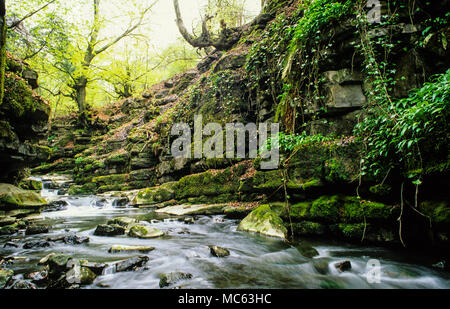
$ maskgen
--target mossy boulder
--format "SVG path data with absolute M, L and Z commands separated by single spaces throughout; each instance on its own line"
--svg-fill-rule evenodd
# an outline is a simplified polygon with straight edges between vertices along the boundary
M 160 237 L 164 235 L 164 232 L 154 227 L 142 225 L 132 225 L 128 233 L 129 237 L 146 238 L 155 238 Z
M 155 249 L 154 247 L 144 246 L 126 246 L 118 245 L 114 245 L 107 251 L 110 253 L 130 252 L 134 252 L 147 253 L 154 250 Z
M 0 184 L 0 209 L 11 209 L 30 208 L 34 208 L 38 209 L 46 205 L 47 201 L 38 194 L 36 192 L 24 190 L 9 184 Z
M 328 226 L 324 224 L 316 222 L 307 221 L 304 221 L 300 222 L 296 222 L 292 223 L 292 224 L 293 233 L 298 236 L 322 236 L 328 233 Z M 286 223 L 286 226 L 290 227 L 292 225 L 290 224 Z
M 3 289 L 9 281 L 13 276 L 14 275 L 14 271 L 12 270 L 4 269 L 0 269 L 0 289 Z
M 36 180 L 30 179 L 26 179 L 22 181 L 18 184 L 19 188 L 26 190 L 31 190 L 38 191 L 42 190 L 42 182 Z
M 243 231 L 254 232 L 270 236 L 277 237 L 285 239 L 287 234 L 287 228 L 283 225 L 283 221 L 280 217 L 275 211 L 271 209 L 271 206 L 266 204 L 260 206 L 254 210 L 245 218 L 241 222 L 238 227 L 238 230 Z
M 176 182 L 169 182 L 171 183 L 166 183 L 158 187 L 154 187 L 140 190 L 133 201 L 133 205 L 151 205 L 160 203 L 168 201 L 175 197 Z

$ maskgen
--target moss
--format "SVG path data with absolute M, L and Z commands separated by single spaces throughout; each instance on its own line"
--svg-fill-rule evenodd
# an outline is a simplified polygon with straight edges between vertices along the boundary
M 339 224 L 330 226 L 330 230 L 334 233 L 340 236 L 342 236 L 349 239 L 362 239 L 363 233 L 364 235 L 364 229 L 368 227 L 363 223 L 360 223 L 356 224 Z
M 36 192 L 24 190 L 9 184 L 0 184 L 0 209 L 7 209 L 30 208 L 38 208 L 43 206 L 47 204 L 46 200 L 44 199 L 38 194 Z
M 175 195 L 177 199 L 181 199 L 190 197 L 211 196 L 237 192 L 240 184 L 238 178 L 233 176 L 229 167 L 223 171 L 215 173 L 210 172 L 210 171 L 199 174 L 186 176 L 179 180 L 176 186 L 176 193 Z
M 285 238 L 287 234 L 287 230 L 283 223 L 282 219 L 280 218 L 274 210 L 272 210 L 271 206 L 266 204 L 267 205 L 262 205 L 255 209 L 245 218 L 241 222 L 238 227 L 238 230 L 246 231 L 255 232 L 271 236 Z
M 96 177 L 92 179 L 92 182 L 97 184 L 100 185 L 106 185 L 115 186 L 122 185 L 127 182 L 129 178 L 129 174 L 116 174 L 118 175 L 113 175 Z
M 30 179 L 26 179 L 26 180 L 21 181 L 18 186 L 22 189 L 27 190 L 33 190 L 38 191 L 42 190 L 42 182 L 35 180 Z
M 118 154 L 115 154 L 111 155 L 104 160 L 104 163 L 107 165 L 127 165 L 130 159 L 130 157 L 128 153 L 122 153 Z
M 272 171 L 263 172 L 261 171 L 257 171 L 254 176 L 252 182 L 253 180 L 252 185 L 254 189 L 267 190 L 276 190 L 282 187 L 283 187 L 283 182 L 282 171 L 278 170 L 274 170 Z
M 145 189 L 139 191 L 134 201 L 134 204 L 139 205 L 149 205 L 156 204 L 171 200 L 175 197 L 175 189 L 176 185 L 175 181 L 170 183 L 166 183 L 158 187 L 154 187 Z
M 439 201 L 425 201 L 420 204 L 420 208 L 422 212 L 430 217 L 432 222 L 438 224 L 449 224 L 450 222 L 450 207 L 449 207 L 447 202 Z
M 311 206 L 311 202 L 302 202 L 292 205 L 290 208 L 290 215 L 292 220 L 297 221 L 301 221 L 306 219 L 306 220 L 310 218 L 310 214 L 309 213 Z
M 330 222 L 339 222 L 340 213 L 339 208 L 339 198 L 338 194 L 333 196 L 323 196 L 313 202 L 310 211 L 310 215 L 313 219 L 321 221 Z
M 377 185 L 371 186 L 369 189 L 370 192 L 375 195 L 380 197 L 384 197 L 389 196 L 389 195 L 392 191 L 392 187 L 390 185 L 384 184 L 379 184 Z
M 75 185 L 70 187 L 68 191 L 68 194 L 71 195 L 87 195 L 94 194 L 96 193 L 97 185 L 94 183 L 86 183 L 88 184 L 80 185 Z
M 295 235 L 304 236 L 319 236 L 323 235 L 327 233 L 327 226 L 320 223 L 308 221 L 303 221 L 301 222 L 296 222 L 292 223 L 292 225 L 293 231 Z M 289 229 L 291 225 L 288 223 L 285 224 Z

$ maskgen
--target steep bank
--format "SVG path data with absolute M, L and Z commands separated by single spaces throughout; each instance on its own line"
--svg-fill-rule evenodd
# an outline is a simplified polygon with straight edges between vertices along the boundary
M 435 74 L 445 72 L 449 66 L 448 50 L 444 42 L 448 36 L 448 24 L 432 23 L 443 16 L 441 8 L 445 1 L 433 3 L 418 0 L 414 11 L 409 5 L 398 9 L 390 22 L 381 24 L 372 32 L 359 25 L 354 8 L 355 1 L 328 1 L 322 0 L 305 10 L 297 1 L 270 1 L 263 14 L 251 24 L 243 27 L 240 41 L 228 52 L 213 52 L 194 69 L 154 86 L 139 97 L 127 99 L 90 113 L 88 127 L 80 128 L 68 118 L 60 118 L 55 122 L 49 135 L 52 159 L 32 171 L 37 174 L 56 172 L 73 174 L 76 184 L 70 188 L 69 194 L 85 194 L 140 189 L 134 199 L 135 206 L 162 207 L 180 204 L 212 204 L 235 203 L 235 216 L 244 216 L 256 205 L 262 204 L 253 214 L 251 228 L 241 228 L 255 231 L 269 223 L 284 236 L 317 236 L 367 242 L 400 244 L 448 249 L 449 224 L 448 187 L 448 149 L 436 151 L 428 148 L 421 173 L 420 200 L 416 198 L 417 187 L 395 168 L 386 175 L 363 174 L 361 170 L 364 142 L 354 134 L 354 126 L 370 113 L 379 84 L 396 99 L 406 97 L 411 89 L 419 88 Z M 170 146 L 175 137 L 170 135 L 172 125 L 181 121 L 193 125 L 193 116 L 202 114 L 204 122 L 216 123 L 281 121 L 285 133 L 306 133 L 285 140 L 280 169 L 272 171 L 260 170 L 259 160 L 215 159 L 174 159 L 170 154 Z M 391 77 L 393 81 L 372 79 L 374 72 L 365 70 L 370 64 L 370 53 L 378 50 L 377 56 L 387 49 L 383 63 L 395 64 L 396 68 Z M 379 42 L 368 51 L 366 42 Z M 221 213 L 224 207 L 217 207 L 215 211 Z M 448 96 L 441 99 L 448 103 Z
M 38 141 L 46 136 L 47 123 L 50 111 L 49 103 L 47 103 L 33 91 L 38 87 L 38 77 L 36 72 L 31 69 L 28 65 L 14 58 L 11 54 L 7 53 L 7 67 L 5 79 L 5 97 L 3 102 L 0 106 L 0 162 L 1 169 L 0 178 L 0 182 L 11 182 L 20 180 L 23 169 L 37 164 L 49 158 L 49 148 L 38 145 Z

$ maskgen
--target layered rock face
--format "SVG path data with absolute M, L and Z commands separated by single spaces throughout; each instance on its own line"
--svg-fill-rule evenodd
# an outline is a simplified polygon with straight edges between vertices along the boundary
M 1 167 L 0 182 L 10 182 L 14 181 L 19 171 L 23 168 L 38 164 L 49 157 L 49 148 L 38 146 L 37 141 L 44 136 L 50 111 L 49 105 L 32 90 L 38 87 L 37 80 L 37 73 L 30 69 L 26 64 L 14 59 L 12 55 L 7 54 L 7 70 L 5 81 L 5 96 L 3 104 L 0 105 L 0 161 Z
M 77 184 L 70 189 L 71 195 L 140 189 L 134 199 L 135 206 L 145 207 L 168 207 L 178 203 L 206 213 L 226 213 L 231 217 L 245 217 L 256 205 L 262 207 L 245 220 L 241 229 L 279 236 L 330 235 L 350 240 L 399 243 L 398 222 L 399 201 L 398 180 L 388 184 L 381 179 L 360 178 L 361 144 L 354 135 L 354 127 L 365 113 L 373 86 L 364 71 L 364 58 L 355 48 L 362 39 L 355 26 L 356 17 L 351 13 L 325 25 L 316 37 L 322 47 L 319 61 L 315 58 L 293 63 L 290 71 L 299 76 L 305 66 L 316 63 L 310 77 L 320 85 L 317 89 L 308 84 L 299 87 L 297 96 L 290 94 L 292 100 L 308 98 L 294 121 L 283 128 L 327 137 L 303 145 L 293 153 L 282 153 L 280 169 L 271 171 L 261 170 L 260 159 L 196 159 L 172 158 L 169 149 L 176 136 L 171 136 L 172 124 L 183 122 L 192 126 L 195 115 L 203 115 L 203 123 L 263 122 L 274 121 L 284 89 L 282 76 L 271 76 L 284 54 L 289 54 L 289 45 L 277 51 L 281 43 L 271 37 L 285 28 L 294 26 L 303 19 L 302 13 L 296 13 L 299 1 L 270 1 L 263 13 L 252 23 L 242 28 L 242 38 L 231 50 L 224 52 L 214 51 L 201 61 L 196 68 L 156 85 L 138 97 L 130 98 L 91 112 L 89 128 L 79 128 L 64 118 L 57 120 L 50 134 L 55 137 L 48 146 L 56 149 L 47 163 L 33 171 L 37 174 L 55 172 L 72 173 Z M 386 61 L 396 64 L 395 85 L 392 90 L 393 97 L 404 97 L 411 89 L 420 87 L 429 76 L 444 72 L 449 65 L 448 49 L 443 48 L 441 41 L 432 36 L 420 47 L 414 44 L 423 41 L 422 32 L 427 29 L 427 16 L 440 16 L 439 7 L 446 1 L 430 4 L 419 2 L 420 9 L 413 16 L 401 10 L 396 24 L 383 26 L 380 30 L 389 32 L 396 42 Z M 422 191 L 425 202 L 418 206 L 431 218 L 433 241 L 448 246 L 449 225 L 448 206 L 442 194 L 448 181 L 444 171 L 434 175 Z M 424 231 L 429 231 L 429 220 L 410 210 L 403 228 L 411 237 L 411 241 L 430 242 Z M 217 207 L 193 207 L 215 203 Z M 231 209 L 223 203 L 236 203 Z M 378 33 L 369 33 L 374 38 Z

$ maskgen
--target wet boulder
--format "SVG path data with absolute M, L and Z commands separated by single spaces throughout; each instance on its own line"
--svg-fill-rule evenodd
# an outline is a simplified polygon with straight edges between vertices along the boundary
M 68 267 L 67 265 L 68 263 L 72 258 L 72 257 L 64 254 L 60 254 L 59 253 L 55 254 L 51 254 L 46 257 L 40 261 L 40 262 L 48 267 L 48 271 L 50 279 L 51 278 L 57 278 L 67 271 Z
M 243 231 L 254 232 L 270 236 L 277 237 L 285 239 L 287 234 L 287 228 L 283 225 L 283 221 L 275 211 L 271 209 L 270 205 L 261 205 L 261 206 L 252 211 L 249 215 L 242 220 L 238 227 L 238 230 Z
M 164 232 L 154 227 L 142 225 L 133 225 L 130 229 L 128 234 L 130 237 L 145 238 L 153 238 L 160 237 L 164 235 Z
M 351 269 L 351 262 L 349 261 L 345 261 L 341 262 L 335 264 L 336 269 L 337 269 L 341 272 L 350 271 Z
M 25 276 L 26 279 L 29 279 L 34 283 L 38 285 L 44 284 L 48 282 L 48 273 L 46 270 L 42 270 L 42 271 L 33 272 L 26 275 Z
M 115 271 L 118 272 L 132 271 L 136 270 L 144 265 L 149 261 L 149 257 L 145 256 L 138 256 L 132 258 L 115 263 Z
M 65 236 L 64 235 L 63 242 L 67 244 L 77 245 L 85 243 L 87 243 L 90 241 L 89 237 L 76 235 L 77 234 L 70 234 Z
M 209 246 L 211 254 L 216 257 L 225 257 L 230 255 L 230 254 L 229 250 L 221 247 L 215 246 Z
M 110 253 L 129 252 L 134 252 L 147 253 L 154 250 L 155 249 L 154 247 L 144 246 L 126 246 L 118 245 L 114 245 L 107 251 Z
M 79 264 L 83 267 L 87 267 L 88 268 L 94 273 L 98 276 L 102 275 L 102 274 L 104 270 L 108 265 L 105 263 L 100 263 L 90 262 L 87 260 L 78 260 Z
M 110 225 L 118 225 L 123 227 L 127 227 L 131 224 L 136 223 L 136 219 L 127 217 L 116 217 L 118 218 L 111 219 L 107 221 L 107 224 Z
M 34 241 L 30 241 L 26 242 L 23 246 L 24 249 L 28 249 L 41 248 L 50 247 L 51 245 L 48 241 L 36 240 Z
M 68 206 L 68 202 L 61 200 L 57 201 L 54 201 L 48 204 L 48 205 L 44 210 L 44 212 L 48 212 L 57 211 L 66 210 Z
M 319 252 L 314 248 L 310 246 L 303 244 L 301 244 L 296 247 L 300 254 L 308 258 L 312 258 L 319 255 Z
M 10 286 L 7 288 L 12 289 L 28 290 L 31 289 L 37 289 L 37 286 L 34 284 L 25 280 L 19 279 L 15 280 L 14 280 Z
M 27 235 L 32 235 L 48 233 L 49 232 L 49 228 L 48 226 L 40 225 L 31 225 L 27 227 L 25 233 Z
M 47 201 L 43 198 L 37 193 L 33 191 L 24 190 L 9 184 L 5 184 L 1 183 L 0 186 L 0 210 L 20 209 L 25 208 L 33 208 L 38 210 L 47 204 Z
M 73 263 L 72 268 L 66 273 L 65 278 L 69 286 L 77 284 L 82 285 L 88 285 L 93 283 L 97 276 L 92 270 L 87 267 L 82 266 L 78 261 L 77 263 Z
M 124 235 L 125 233 L 125 228 L 122 226 L 114 224 L 115 225 L 101 224 L 103 225 L 98 225 L 94 233 L 94 235 L 99 236 L 113 236 Z
M 6 269 L 0 269 L 0 289 L 2 289 L 6 286 L 13 276 L 14 275 L 14 271 Z
M 162 274 L 159 276 L 160 280 L 159 284 L 160 288 L 162 288 L 170 286 L 180 281 L 192 279 L 192 274 L 180 272 L 172 272 L 170 273 L 166 273 Z
M 320 274 L 324 275 L 328 274 L 329 270 L 329 265 L 330 259 L 328 258 L 319 258 L 317 259 L 313 259 L 312 264 L 314 269 Z

